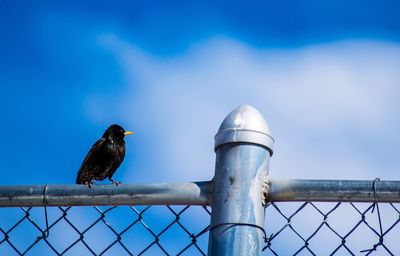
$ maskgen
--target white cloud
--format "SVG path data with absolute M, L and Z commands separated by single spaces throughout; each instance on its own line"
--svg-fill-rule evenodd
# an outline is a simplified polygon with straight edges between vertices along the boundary
M 310 46 L 296 49 L 256 49 L 230 39 L 218 38 L 199 43 L 181 55 L 167 58 L 156 58 L 114 35 L 104 35 L 99 38 L 99 43 L 114 52 L 124 72 L 127 89 L 121 108 L 127 109 L 125 116 L 139 132 L 137 139 L 143 148 L 137 157 L 142 163 L 140 172 L 144 172 L 140 179 L 144 181 L 173 181 L 206 180 L 212 178 L 214 165 L 213 137 L 224 117 L 236 106 L 245 103 L 255 106 L 266 117 L 276 140 L 276 148 L 271 164 L 271 176 L 293 178 L 332 178 L 336 179 L 359 178 L 396 178 L 397 159 L 388 157 L 395 148 L 389 143 L 400 143 L 397 132 L 400 125 L 397 98 L 400 93 L 400 74 L 397 69 L 400 65 L 400 45 L 385 42 L 349 41 Z M 133 181 L 138 178 L 137 173 L 126 179 Z

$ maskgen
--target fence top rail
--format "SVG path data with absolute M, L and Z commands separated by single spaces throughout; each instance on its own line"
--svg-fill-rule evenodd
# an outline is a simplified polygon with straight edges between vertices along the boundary
M 212 181 L 199 182 L 162 184 L 122 184 L 118 186 L 112 185 L 95 185 L 90 188 L 84 185 L 18 185 L 0 186 L 0 207 L 19 207 L 44 206 L 46 201 L 46 206 L 79 206 L 102 205 L 209 205 L 212 186 Z M 380 202 L 400 202 L 400 181 L 376 181 L 374 194 L 374 180 L 318 180 L 296 179 L 270 179 L 267 193 L 269 201 L 277 202 L 294 201 L 348 202 L 375 202 L 375 194 Z
M 268 198 L 269 201 L 309 201 L 332 202 L 375 202 L 376 198 L 378 202 L 400 202 L 400 181 L 376 180 L 316 180 L 294 179 L 274 179 L 269 181 Z
M 94 185 L 90 188 L 85 185 L 31 185 L 9 186 L 0 186 L 0 207 L 15 207 L 44 206 L 46 200 L 46 206 L 79 206 L 102 205 L 208 205 L 209 186 L 209 182 L 189 182 L 191 183 L 151 184 L 133 184 L 107 185 Z

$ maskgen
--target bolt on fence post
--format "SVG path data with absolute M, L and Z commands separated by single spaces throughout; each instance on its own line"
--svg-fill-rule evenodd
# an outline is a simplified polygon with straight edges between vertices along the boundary
M 263 231 L 265 211 L 262 198 L 263 188 L 263 183 L 266 179 L 268 172 L 270 155 L 272 155 L 273 138 L 266 122 L 260 113 L 250 105 L 242 105 L 231 112 L 223 121 L 215 137 L 216 164 L 211 199 L 212 214 L 211 219 L 211 228 L 209 238 L 208 255 L 261 255 L 264 242 L 264 235 Z

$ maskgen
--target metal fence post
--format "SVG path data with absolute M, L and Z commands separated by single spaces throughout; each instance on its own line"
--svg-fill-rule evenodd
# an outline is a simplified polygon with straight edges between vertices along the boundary
M 242 105 L 231 112 L 223 121 L 215 137 L 216 164 L 211 199 L 212 214 L 208 250 L 208 255 L 261 255 L 263 244 L 264 209 L 262 202 L 263 183 L 268 173 L 269 159 L 272 154 L 273 139 L 267 124 L 261 114 L 255 109 L 247 105 Z

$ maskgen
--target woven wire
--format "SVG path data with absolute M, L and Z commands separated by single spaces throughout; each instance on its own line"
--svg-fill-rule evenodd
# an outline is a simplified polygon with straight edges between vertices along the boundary
M 211 213 L 209 207 L 195 206 L 117 206 L 95 207 L 47 207 L 48 215 L 48 229 L 46 229 L 43 207 L 25 208 L 0 208 L 0 255 L 144 255 L 206 255 L 207 250 L 209 222 Z M 281 203 L 269 203 L 266 209 L 265 229 L 267 234 L 267 240 L 263 249 L 263 255 L 400 255 L 399 239 L 400 235 L 400 205 L 392 203 L 380 203 L 383 232 L 381 237 L 376 211 L 372 213 L 373 203 L 316 203 L 312 202 L 294 203 Z
M 383 228 L 382 236 L 380 233 L 380 227 L 377 211 L 373 212 L 374 204 L 368 203 L 326 203 L 305 202 L 301 203 L 271 203 L 267 206 L 265 228 L 267 231 L 267 239 L 266 244 L 263 249 L 264 255 L 400 255 L 400 248 L 399 244 L 400 232 L 400 204 L 388 203 L 378 203 L 381 210 L 381 221 Z
M 42 207 L 26 208 L 6 208 L 0 209 L 0 231 L 3 236 L 0 241 L 0 255 L 206 255 L 208 236 L 208 226 L 210 211 L 207 207 L 195 206 L 123 206 L 95 207 L 47 207 L 49 224 L 47 230 Z

